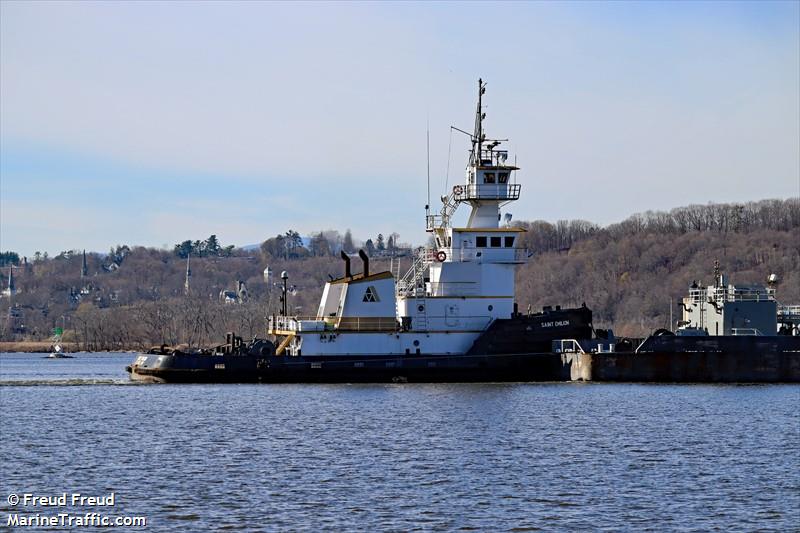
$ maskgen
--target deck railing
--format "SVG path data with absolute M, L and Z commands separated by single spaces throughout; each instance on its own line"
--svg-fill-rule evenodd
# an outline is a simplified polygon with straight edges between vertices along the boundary
M 458 185 L 454 187 L 453 196 L 456 201 L 483 200 L 516 200 L 520 197 L 521 184 L 501 183 L 487 184 L 483 183 L 481 184 Z
M 267 334 L 279 335 L 299 333 L 348 332 L 392 332 L 408 330 L 414 327 L 414 323 L 419 317 L 415 316 L 405 317 L 410 321 L 405 325 L 393 317 L 327 317 L 323 319 L 316 317 L 292 317 L 273 315 L 268 318 Z M 493 316 L 474 315 L 445 314 L 447 315 L 424 315 L 426 323 L 430 326 L 435 325 L 437 329 L 450 327 L 458 329 L 484 330 L 493 322 Z M 431 328 L 425 328 L 418 331 L 427 331 Z
M 585 353 L 585 352 L 578 341 L 574 339 L 559 339 L 552 341 L 552 348 L 555 353 Z
M 785 320 L 800 320 L 800 305 L 786 305 L 784 306 L 780 306 L 778 310 L 778 318 Z
M 734 302 L 760 302 L 775 301 L 775 289 L 769 288 L 745 288 L 723 287 L 711 287 L 707 288 L 696 288 L 690 289 L 689 294 L 694 303 L 699 303 L 702 301 L 707 301 L 711 303 Z
M 399 329 L 399 322 L 393 317 L 332 317 L 320 318 L 316 317 L 286 316 L 275 315 L 268 317 L 268 333 L 273 334 L 281 332 L 299 332 L 352 331 L 394 331 Z
M 731 328 L 731 334 L 735 336 L 762 336 L 761 331 L 756 328 Z

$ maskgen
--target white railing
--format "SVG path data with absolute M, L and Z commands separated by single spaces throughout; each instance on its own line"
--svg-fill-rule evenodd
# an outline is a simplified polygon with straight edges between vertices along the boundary
M 276 315 L 268 317 L 268 334 L 279 335 L 310 333 L 341 332 L 391 332 L 411 329 L 418 330 L 414 326 L 415 316 L 404 317 L 407 321 L 401 321 L 393 317 L 327 317 L 323 319 L 316 317 L 292 317 Z M 494 317 L 482 315 L 470 315 L 446 314 L 444 315 L 426 315 L 426 325 L 418 331 L 449 329 L 454 331 L 463 330 L 471 330 L 484 331 L 492 322 Z
M 762 336 L 762 333 L 756 328 L 731 328 L 731 334 L 735 336 Z
M 291 317 L 275 315 L 268 318 L 268 334 L 280 334 L 284 332 L 292 332 L 299 333 L 308 332 L 343 331 L 395 331 L 399 329 L 399 322 L 393 317 L 327 317 L 323 319 L 316 317 Z
M 430 230 L 438 228 L 445 228 L 449 226 L 451 218 L 458 206 L 459 202 L 455 200 L 455 193 L 451 193 L 447 196 L 442 197 L 443 204 L 438 215 L 426 215 L 426 229 Z
M 556 353 L 585 353 L 585 352 L 578 341 L 574 339 L 560 339 L 558 340 L 553 340 L 552 343 L 553 351 Z
M 769 288 L 736 288 L 731 286 L 729 287 L 718 287 L 698 288 L 690 289 L 689 294 L 694 303 L 698 303 L 702 301 L 707 301 L 711 303 L 734 302 L 744 302 L 775 301 L 775 289 Z
M 268 316 L 268 332 L 272 334 L 281 331 L 288 331 L 297 332 L 301 330 L 303 323 L 313 323 L 318 324 L 318 327 L 323 330 L 329 325 L 332 330 L 334 322 L 327 320 L 322 320 L 315 317 L 284 316 L 280 315 Z
M 800 305 L 786 305 L 784 306 L 780 306 L 778 310 L 778 317 L 782 319 L 800 319 Z
M 483 184 L 478 184 L 460 185 L 454 186 L 453 193 L 455 201 L 482 200 L 516 200 L 520 197 L 521 184 L 503 183 Z

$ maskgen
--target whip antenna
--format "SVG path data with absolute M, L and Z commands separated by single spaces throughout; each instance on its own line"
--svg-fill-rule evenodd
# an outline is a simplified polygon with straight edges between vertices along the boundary
M 426 145 L 427 167 L 427 205 L 430 206 L 430 151 L 429 128 L 429 120 L 430 119 L 426 118 Z
M 449 173 L 451 154 L 452 138 L 452 134 L 453 130 L 451 126 L 448 145 L 448 155 L 447 159 L 446 178 L 444 192 L 448 191 L 447 190 L 447 186 L 449 181 Z

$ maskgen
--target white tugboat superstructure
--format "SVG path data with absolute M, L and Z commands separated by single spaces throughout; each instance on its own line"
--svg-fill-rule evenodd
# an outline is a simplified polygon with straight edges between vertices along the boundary
M 501 225 L 501 206 L 519 198 L 521 186 L 515 181 L 517 167 L 508 163 L 508 151 L 499 148 L 503 140 L 486 138 L 483 127 L 482 98 L 486 85 L 480 79 L 474 131 L 470 136 L 471 150 L 463 184 L 455 185 L 447 196 L 443 196 L 440 214 L 426 214 L 426 230 L 432 234 L 435 247 L 420 249 L 407 273 L 398 279 L 390 272 L 370 273 L 367 255 L 360 253 L 364 268 L 361 274 L 351 274 L 349 257 L 344 256 L 346 267 L 345 276 L 326 283 L 317 314 L 313 317 L 270 316 L 268 332 L 279 338 L 276 355 L 366 355 L 375 354 L 398 356 L 414 354 L 449 355 L 466 353 L 481 334 L 498 318 L 510 318 L 514 311 L 515 267 L 527 260 L 527 250 L 520 246 L 522 228 Z M 453 214 L 462 203 L 470 206 L 471 210 L 466 227 L 452 227 Z

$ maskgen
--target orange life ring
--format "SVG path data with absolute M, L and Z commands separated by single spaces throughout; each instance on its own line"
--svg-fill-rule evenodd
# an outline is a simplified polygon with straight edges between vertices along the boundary
M 438 262 L 443 262 L 446 260 L 447 256 L 445 252 L 444 251 L 440 251 L 436 254 L 436 258 Z
M 458 196 L 462 194 L 463 192 L 463 187 L 459 185 L 455 185 L 453 189 L 454 194 Z

